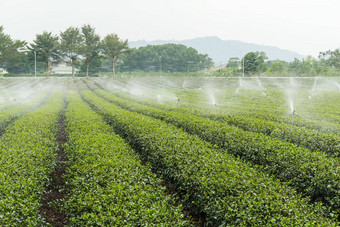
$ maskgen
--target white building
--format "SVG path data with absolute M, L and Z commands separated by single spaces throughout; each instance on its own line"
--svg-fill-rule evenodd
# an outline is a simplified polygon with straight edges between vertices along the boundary
M 72 67 L 70 66 L 68 66 L 64 63 L 60 64 L 58 66 L 52 67 L 52 70 L 51 70 L 53 74 L 72 74 Z M 75 69 L 75 73 L 78 73 L 80 70 L 76 68 Z
M 1 68 L 0 69 L 0 73 L 3 74 L 8 73 L 5 69 Z

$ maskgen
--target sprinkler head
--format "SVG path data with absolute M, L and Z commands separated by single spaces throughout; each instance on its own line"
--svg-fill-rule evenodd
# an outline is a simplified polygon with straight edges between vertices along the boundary
M 180 99 L 178 97 L 177 101 L 180 102 Z

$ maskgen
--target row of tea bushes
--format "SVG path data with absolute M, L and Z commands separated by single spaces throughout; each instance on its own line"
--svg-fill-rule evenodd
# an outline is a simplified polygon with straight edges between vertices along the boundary
M 129 110 L 160 119 L 181 128 L 185 131 L 197 135 L 201 138 L 218 146 L 225 149 L 230 153 L 254 165 L 259 165 L 264 170 L 275 176 L 282 181 L 288 182 L 294 188 L 308 196 L 314 201 L 320 201 L 332 209 L 330 215 L 338 214 L 340 205 L 340 166 L 337 158 L 330 157 L 322 152 L 312 151 L 305 148 L 264 135 L 260 133 L 248 132 L 234 126 L 189 114 L 173 111 L 166 111 L 154 108 L 123 99 L 103 91 L 96 91 L 103 97 Z
M 172 91 L 180 98 L 189 103 L 194 103 L 201 106 L 208 103 L 209 96 L 207 93 L 212 93 L 218 101 L 218 104 L 227 111 L 231 109 L 237 110 L 241 110 L 244 112 L 253 112 L 274 113 L 279 116 L 287 114 L 289 108 L 287 100 L 287 95 L 284 90 L 276 88 L 272 89 L 260 90 L 251 92 L 251 90 L 245 89 L 239 89 L 240 93 L 235 92 L 235 89 L 230 89 L 216 90 L 207 88 L 206 91 L 197 92 L 197 90 L 176 90 Z M 309 118 L 319 120 L 321 119 L 329 121 L 337 120 L 339 123 L 339 118 L 336 114 L 340 111 L 337 106 L 336 97 L 339 97 L 339 92 L 321 92 L 314 96 L 310 94 L 310 90 L 299 89 L 291 95 L 296 97 L 289 97 L 296 105 L 297 111 L 302 115 L 308 116 Z M 227 103 L 227 106 L 222 104 Z
M 243 116 L 234 115 L 216 114 L 203 115 L 213 120 L 221 121 L 240 128 L 247 131 L 251 131 L 264 134 L 282 140 L 288 141 L 307 148 L 313 150 L 319 150 L 334 156 L 340 156 L 340 136 L 338 135 L 321 132 L 316 130 L 308 129 L 303 127 L 293 126 L 293 128 L 288 124 L 276 122 L 255 118 Z
M 0 112 L 0 135 L 6 127 L 8 125 L 15 119 L 25 113 L 33 110 L 43 104 L 49 93 L 45 92 L 40 92 L 37 94 L 24 104 L 15 105 L 15 106 L 7 108 L 1 111 Z
M 290 124 L 292 120 L 292 116 L 290 110 L 286 109 L 276 110 L 277 103 L 269 101 L 265 99 L 258 100 L 258 102 L 255 102 L 254 99 L 248 98 L 247 102 L 240 106 L 236 105 L 232 106 L 228 105 L 218 105 L 217 110 L 218 113 L 226 113 L 229 115 L 239 115 L 277 122 L 288 124 Z M 334 112 L 334 105 L 331 105 L 326 108 L 324 108 L 323 113 L 315 112 L 311 111 L 307 113 L 305 112 L 303 107 L 299 106 L 297 111 L 298 115 L 296 115 L 294 121 L 294 125 L 314 130 L 318 130 L 322 132 L 327 132 L 336 134 L 340 136 L 340 121 L 332 120 L 330 116 L 326 116 L 325 112 Z M 182 105 L 188 108 L 194 108 L 199 111 L 209 113 L 214 113 L 214 109 L 211 107 L 207 107 L 202 109 L 202 105 L 192 104 L 191 102 L 195 100 L 194 96 L 192 99 L 187 100 L 190 104 Z M 225 102 L 229 102 L 238 104 L 239 100 L 231 99 L 233 100 L 225 100 Z M 336 117 L 336 115 L 334 114 L 331 116 Z
M 66 113 L 66 128 L 68 139 L 65 151 L 68 156 L 68 168 L 65 180 L 69 188 L 69 192 L 64 202 L 64 212 L 68 215 L 71 226 L 144 226 L 148 225 L 171 226 L 182 226 L 191 224 L 184 219 L 181 207 L 176 205 L 172 196 L 167 195 L 160 182 L 147 166 L 143 166 L 135 152 L 118 136 L 114 134 L 112 128 L 80 98 L 79 94 L 70 91 L 68 95 L 68 107 Z
M 131 99 L 130 100 L 139 102 L 159 108 L 169 110 L 174 110 L 192 113 L 198 115 L 206 115 L 210 116 L 215 114 L 216 112 L 220 115 L 235 116 L 240 116 L 269 121 L 275 124 L 278 123 L 286 125 L 290 125 L 292 120 L 291 114 L 288 115 L 285 110 L 275 114 L 275 103 L 269 102 L 266 99 L 255 102 L 248 97 L 245 101 L 247 105 L 238 106 L 238 105 L 217 105 L 216 110 L 213 105 L 202 104 L 197 104 L 197 95 L 203 95 L 194 90 L 184 90 L 179 93 L 185 93 L 185 100 L 180 99 L 181 101 L 177 103 L 179 105 L 168 105 L 165 103 L 160 104 L 155 101 L 152 101 L 144 99 L 140 99 L 130 95 L 112 90 L 109 91 L 120 97 Z M 328 118 L 316 119 L 308 119 L 296 115 L 294 121 L 295 126 L 306 128 L 310 130 L 319 131 L 323 133 L 340 135 L 340 123 L 336 123 L 327 121 Z M 91 89 L 98 89 L 97 84 L 92 81 L 85 81 L 90 85 Z M 233 104 L 234 102 L 237 104 L 241 101 L 234 98 L 231 100 L 226 99 L 225 102 Z M 257 102 L 263 103 L 261 105 Z M 172 92 L 176 94 L 176 91 Z M 308 145 L 308 142 L 304 143 Z M 175 99 L 172 103 L 174 104 Z
M 213 146 L 209 143 L 201 140 L 196 135 L 189 135 L 176 127 L 168 124 L 163 121 L 124 110 L 100 98 L 90 91 L 83 90 L 82 94 L 84 99 L 88 102 L 112 124 L 116 132 L 125 138 L 131 146 L 138 150 L 143 157 L 147 159 L 153 169 L 180 194 L 183 204 L 195 208 L 197 213 L 206 215 L 206 223 L 214 226 L 221 225 L 228 225 L 263 226 L 268 225 L 279 226 L 318 225 L 338 225 L 324 217 L 324 209 L 318 205 L 309 205 L 307 199 L 303 199 L 292 189 L 274 179 L 267 174 L 254 168 Z
M 309 149 L 323 151 L 334 156 L 340 156 L 340 137 L 337 135 L 327 133 L 302 127 L 294 126 L 292 132 L 290 124 L 283 123 L 252 117 L 241 115 L 233 115 L 214 113 L 208 113 L 205 111 L 195 111 L 188 107 L 186 108 L 182 107 L 178 108 L 168 105 L 158 105 L 149 101 L 143 101 L 139 99 L 138 103 L 145 104 L 167 110 L 174 111 L 172 110 L 185 113 L 190 113 L 202 117 L 206 117 L 213 120 L 224 122 L 242 129 L 246 131 L 250 131 L 263 134 L 286 141 L 291 142 Z M 102 90 L 95 90 L 99 94 L 105 96 L 106 92 Z M 131 100 L 131 97 L 121 94 L 118 96 L 124 98 Z
M 57 124 L 59 119 L 59 115 L 64 105 L 62 92 L 54 92 L 49 97 L 44 105 L 38 109 L 21 117 L 8 127 L 1 138 L 0 151 L 0 226 L 40 226 L 44 224 L 44 220 L 39 211 L 41 205 L 41 197 L 48 182 L 48 176 L 53 171 L 56 161 L 56 144 Z

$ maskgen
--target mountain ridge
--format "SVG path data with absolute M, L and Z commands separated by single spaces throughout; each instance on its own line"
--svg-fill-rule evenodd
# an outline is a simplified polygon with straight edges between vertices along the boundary
M 281 49 L 277 47 L 273 46 L 250 43 L 237 40 L 223 40 L 215 36 L 208 36 L 206 37 L 200 37 L 191 39 L 181 40 L 156 40 L 148 41 L 144 40 L 130 41 L 129 43 L 130 47 L 134 48 L 138 48 L 143 46 L 152 45 L 160 45 L 168 43 L 182 44 L 186 46 L 195 48 L 199 53 L 204 54 L 208 54 L 212 59 L 216 65 L 224 64 L 228 62 L 229 58 L 233 57 L 237 57 L 242 58 L 245 54 L 249 52 L 262 51 L 266 52 L 269 60 L 274 60 L 278 59 L 289 62 L 294 60 L 294 58 L 301 59 L 305 57 L 305 56 L 293 51 Z

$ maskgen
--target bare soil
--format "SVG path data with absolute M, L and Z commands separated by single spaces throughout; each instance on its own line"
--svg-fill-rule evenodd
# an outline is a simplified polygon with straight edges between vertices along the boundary
M 60 210 L 60 203 L 65 197 L 67 193 L 66 188 L 64 177 L 66 171 L 67 165 L 66 167 L 67 156 L 63 148 L 63 144 L 66 142 L 67 138 L 64 125 L 64 111 L 60 117 L 59 124 L 59 130 L 57 136 L 57 162 L 55 170 L 51 173 L 50 178 L 50 183 L 46 188 L 44 193 L 42 197 L 42 207 L 40 208 L 40 212 L 47 222 L 51 225 L 56 227 L 60 227 L 68 225 L 68 220 L 66 214 Z

